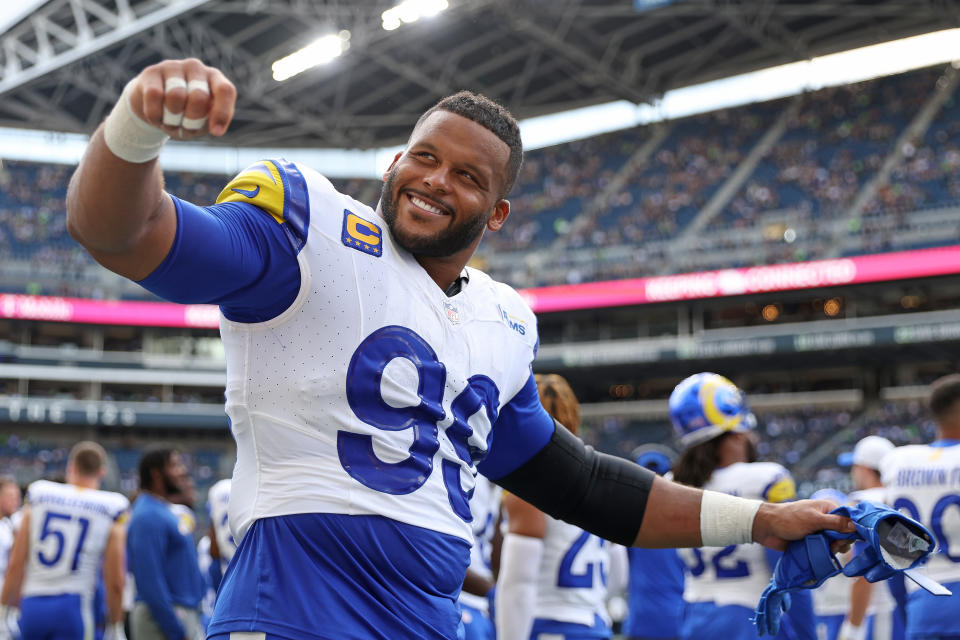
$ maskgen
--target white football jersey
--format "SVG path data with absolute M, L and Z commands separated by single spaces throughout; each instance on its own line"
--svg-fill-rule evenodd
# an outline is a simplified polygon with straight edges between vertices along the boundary
M 208 492 L 208 498 L 207 505 L 209 518 L 215 534 L 221 562 L 224 569 L 232 558 L 238 546 L 232 534 L 229 524 L 228 510 L 230 495 L 231 479 L 222 479 L 211 486 Z
M 470 505 L 473 516 L 472 526 L 474 539 L 471 549 L 469 569 L 479 575 L 488 579 L 493 579 L 491 564 L 492 542 L 500 512 L 502 489 L 483 476 L 478 474 L 474 493 L 470 500 Z M 487 611 L 489 607 L 489 600 L 485 597 L 461 591 L 459 599 L 464 603 L 478 610 Z
M 221 315 L 221 333 L 227 357 L 226 409 L 238 447 L 228 517 L 238 541 L 255 519 L 301 513 L 372 514 L 473 541 L 468 497 L 498 412 L 527 384 L 537 342 L 534 314 L 516 291 L 471 268 L 460 293 L 448 298 L 411 254 L 395 245 L 384 220 L 371 208 L 337 192 L 326 178 L 306 167 L 282 161 L 265 161 L 254 165 L 229 183 L 217 202 L 250 202 L 272 215 L 306 243 L 298 253 L 300 288 L 294 303 L 277 317 L 260 323 L 234 322 Z
M 938 547 L 929 560 L 919 571 L 942 583 L 960 582 L 960 444 L 944 442 L 942 447 L 937 443 L 930 445 L 909 445 L 894 449 L 882 460 L 880 468 L 882 481 L 886 489 L 886 503 L 921 522 L 929 528 L 936 538 Z M 907 579 L 907 589 L 911 592 L 919 588 Z
M 868 615 L 881 614 L 888 614 L 896 610 L 896 601 L 891 593 L 888 581 L 883 581 L 872 589 L 869 607 L 867 613 Z M 848 496 L 850 502 L 854 504 L 858 502 L 867 501 L 886 505 L 886 488 L 883 486 L 851 492 Z
M 543 545 L 543 553 L 538 574 L 535 618 L 592 626 L 599 615 L 609 626 L 611 622 L 605 604 L 607 598 L 611 543 L 570 524 L 545 516 L 547 524 Z
M 72 485 L 40 480 L 28 486 L 26 501 L 30 508 L 30 539 L 29 552 L 22 592 L 24 597 L 45 595 L 78 594 L 88 597 L 93 595 L 111 527 L 121 518 L 126 516 L 129 506 L 129 500 L 119 493 L 83 488 Z
M 772 573 L 763 545 L 753 543 L 721 547 L 706 547 L 678 550 L 687 567 L 683 600 L 689 602 L 713 602 L 719 606 L 736 605 L 754 608 L 771 577 Z M 770 502 L 780 502 L 795 498 L 795 485 L 788 471 L 779 464 L 767 462 L 737 463 L 715 470 L 703 489 Z

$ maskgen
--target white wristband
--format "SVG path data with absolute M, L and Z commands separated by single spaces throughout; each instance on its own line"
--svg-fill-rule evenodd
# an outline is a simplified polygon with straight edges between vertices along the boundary
M 702 496 L 700 514 L 700 523 L 702 546 L 727 546 L 733 544 L 749 543 L 753 541 L 752 532 L 754 519 L 762 502 L 758 500 L 751 500 L 712 491 L 704 490 Z
M 125 87 L 118 102 L 105 120 L 104 133 L 105 143 L 112 153 L 123 160 L 133 163 L 144 163 L 157 157 L 163 145 L 170 137 L 162 130 L 149 124 L 134 114 L 130 105 L 130 96 L 135 80 L 131 80 Z

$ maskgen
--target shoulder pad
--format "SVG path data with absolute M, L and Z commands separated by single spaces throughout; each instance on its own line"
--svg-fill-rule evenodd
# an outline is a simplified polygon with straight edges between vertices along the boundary
M 777 503 L 784 502 L 796 499 L 796 487 L 793 478 L 787 473 L 777 477 L 764 489 L 763 498 L 766 502 Z
M 279 224 L 286 224 L 297 238 L 305 239 L 309 218 L 309 202 L 306 181 L 295 164 L 282 160 L 265 160 L 256 163 L 247 168 L 230 181 L 216 199 L 217 204 L 228 202 L 243 202 L 255 205 L 272 216 Z

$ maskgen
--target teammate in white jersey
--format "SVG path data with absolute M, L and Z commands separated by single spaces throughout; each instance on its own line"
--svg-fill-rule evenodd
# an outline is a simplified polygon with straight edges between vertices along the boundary
M 960 375 L 952 374 L 936 380 L 930 387 L 929 407 L 937 426 L 937 439 L 930 444 L 902 446 L 891 451 L 880 463 L 881 479 L 886 491 L 885 503 L 909 515 L 929 527 L 937 540 L 937 550 L 921 570 L 953 592 L 950 597 L 934 596 L 907 580 L 906 632 L 908 640 L 952 640 L 960 638 Z
M 756 418 L 748 408 L 743 393 L 729 380 L 715 373 L 699 373 L 685 379 L 673 390 L 669 401 L 670 415 L 684 449 L 672 472 L 677 482 L 734 495 L 776 502 L 795 500 L 794 482 L 789 472 L 776 462 L 757 462 L 753 434 Z M 768 557 L 768 550 L 757 544 L 739 544 L 716 548 L 681 549 L 680 554 L 688 566 L 683 598 L 687 603 L 681 637 L 690 640 L 702 638 L 751 639 L 756 637 L 757 631 L 751 620 L 754 608 L 770 579 L 775 560 Z M 808 593 L 796 593 L 789 614 L 791 631 L 796 637 L 812 639 L 816 637 L 811 601 Z
M 213 560 L 207 573 L 214 590 L 218 589 L 222 576 L 234 554 L 237 546 L 229 525 L 228 507 L 230 498 L 231 479 L 225 478 L 213 484 L 208 491 L 207 510 L 210 522 L 209 529 L 209 553 Z
M 502 490 L 483 476 L 477 476 L 473 495 L 469 501 L 473 519 L 474 542 L 471 548 L 470 561 L 459 600 L 465 633 L 465 640 L 494 640 L 496 635 L 490 609 L 490 601 L 496 582 L 494 565 L 499 565 L 500 544 L 503 540 L 499 528 Z
M 462 584 L 472 538 L 468 497 L 478 471 L 554 516 L 621 543 L 654 546 L 718 544 L 755 539 L 782 548 L 788 540 L 829 526 L 853 531 L 849 519 L 828 515 L 829 502 L 766 506 L 672 484 L 626 461 L 596 453 L 562 428 L 540 407 L 530 369 L 537 347 L 536 319 L 517 291 L 466 265 L 486 231 L 498 231 L 510 215 L 508 195 L 519 171 L 523 153 L 517 123 L 502 106 L 467 91 L 444 99 L 425 113 L 385 174 L 380 205 L 374 210 L 336 191 L 327 179 L 299 164 L 277 160 L 259 162 L 230 182 L 212 206 L 203 208 L 166 194 L 157 158 L 168 134 L 183 138 L 224 134 L 234 111 L 236 91 L 221 72 L 193 59 L 163 61 L 146 69 L 130 82 L 104 125 L 94 135 L 68 189 L 68 229 L 100 263 L 170 300 L 219 304 L 227 365 L 226 409 L 238 448 L 230 501 L 230 526 L 242 539 L 222 583 L 209 633 L 217 640 L 236 632 L 266 633 L 267 638 L 453 638 L 461 622 L 456 600 Z
M 606 610 L 608 576 L 611 570 L 611 544 L 575 526 L 550 517 L 515 495 L 505 494 L 503 502 L 509 528 L 502 545 L 501 571 L 496 598 L 497 640 L 536 640 L 542 636 L 570 640 L 607 638 L 611 636 L 610 618 Z M 579 432 L 580 406 L 566 379 L 556 374 L 537 374 L 536 380 L 541 402 L 551 415 L 575 434 Z M 622 566 L 627 563 L 620 546 Z
M 100 445 L 92 442 L 80 442 L 72 448 L 68 460 L 65 485 L 40 479 L 28 487 L 22 524 L 15 540 L 0 599 L 4 606 L 20 606 L 20 626 L 23 640 L 55 638 L 59 640 L 92 640 L 94 631 L 93 601 L 101 568 L 105 581 L 108 610 L 108 638 L 124 639 L 122 596 L 124 581 L 124 539 L 123 522 L 129 510 L 129 499 L 117 493 L 98 490 L 105 471 L 106 453 Z
M 896 602 L 891 592 L 891 586 L 904 584 L 902 576 L 898 575 L 876 586 L 861 576 L 852 580 L 849 586 L 849 609 L 836 636 L 837 640 L 865 640 L 868 636 L 873 640 L 902 640 L 904 631 L 902 623 L 895 614 Z M 886 504 L 886 497 L 879 473 L 880 462 L 894 447 L 893 443 L 883 437 L 871 435 L 860 440 L 851 452 L 838 455 L 838 464 L 851 466 L 850 473 L 855 489 L 848 497 L 851 504 L 864 501 Z
M 11 548 L 22 517 L 21 507 L 22 501 L 21 489 L 12 476 L 0 476 L 0 576 L 5 575 Z

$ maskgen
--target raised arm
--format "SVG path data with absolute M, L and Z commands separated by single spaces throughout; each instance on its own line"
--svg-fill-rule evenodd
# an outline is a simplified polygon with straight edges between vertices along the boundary
M 146 68 L 127 85 L 116 107 L 94 134 L 69 186 L 67 197 L 67 224 L 69 232 L 100 263 L 119 274 L 134 280 L 144 279 L 162 262 L 173 242 L 177 224 L 174 204 L 163 188 L 163 177 L 157 158 L 161 147 L 169 136 L 184 140 L 196 138 L 207 133 L 218 136 L 224 135 L 233 115 L 237 91 L 221 72 L 195 59 L 164 61 Z

